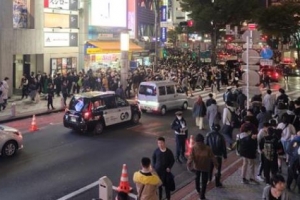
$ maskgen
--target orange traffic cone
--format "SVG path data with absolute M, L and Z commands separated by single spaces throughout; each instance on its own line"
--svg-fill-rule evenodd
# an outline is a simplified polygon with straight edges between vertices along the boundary
M 33 115 L 31 124 L 30 131 L 33 132 L 38 130 L 36 123 L 36 119 L 35 115 Z
M 122 172 L 120 180 L 120 183 L 117 189 L 118 192 L 121 192 L 130 193 L 130 192 L 132 189 L 129 184 L 127 171 L 127 167 L 126 164 L 123 164 Z
M 194 144 L 194 140 L 193 135 L 191 135 L 189 141 L 187 138 L 186 143 L 186 150 L 185 155 L 188 156 L 191 154 L 192 148 Z

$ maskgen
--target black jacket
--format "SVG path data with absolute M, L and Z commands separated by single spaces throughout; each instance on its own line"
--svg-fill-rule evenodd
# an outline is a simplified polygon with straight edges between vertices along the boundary
M 257 139 L 252 139 L 251 136 L 253 135 L 247 135 L 247 133 L 242 132 L 244 133 L 239 134 L 240 140 L 240 146 L 239 150 L 240 156 L 250 159 L 255 159 L 256 157 L 257 143 Z
M 162 152 L 158 147 L 154 152 L 152 158 L 153 167 L 158 174 L 160 176 L 166 173 L 166 169 L 169 168 L 170 170 L 173 166 L 175 161 L 174 156 L 171 150 L 167 148 L 165 152 Z
M 219 132 L 213 131 L 211 132 L 210 132 L 206 135 L 206 139 L 205 143 L 212 149 L 214 155 L 217 156 L 223 157 L 225 160 L 227 157 L 227 153 L 225 140 L 223 136 Z
M 180 129 L 182 128 L 180 121 L 181 120 L 179 120 L 176 118 L 175 118 L 171 126 L 172 130 L 173 130 L 180 133 Z M 182 117 L 181 121 L 184 122 L 184 123 L 187 128 L 187 124 L 185 119 L 183 118 Z M 187 136 L 187 131 L 185 131 L 185 135 Z

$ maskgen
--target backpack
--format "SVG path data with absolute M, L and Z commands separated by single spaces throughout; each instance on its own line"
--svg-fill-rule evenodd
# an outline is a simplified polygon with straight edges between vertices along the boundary
M 274 144 L 276 141 L 276 139 L 274 138 L 267 140 L 265 137 L 264 140 L 265 140 L 264 142 L 263 153 L 266 159 L 270 161 L 273 161 L 275 156 L 274 151 Z
M 232 127 L 235 128 L 240 128 L 241 124 L 240 119 L 239 121 L 239 116 L 233 111 L 232 111 L 228 108 L 227 108 L 231 114 L 231 120 L 229 120 Z

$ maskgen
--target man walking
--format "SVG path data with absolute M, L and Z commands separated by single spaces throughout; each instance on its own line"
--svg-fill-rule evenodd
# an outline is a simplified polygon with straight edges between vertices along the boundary
M 220 182 L 221 176 L 222 161 L 222 157 L 225 159 L 227 159 L 227 155 L 226 144 L 224 137 L 219 133 L 220 129 L 220 125 L 218 124 L 216 124 L 211 126 L 212 131 L 207 134 L 206 137 L 206 145 L 208 145 L 211 149 L 216 158 L 218 165 L 217 169 L 217 173 L 215 175 L 215 181 L 216 187 L 222 187 L 222 183 Z M 209 176 L 209 179 L 211 182 L 212 178 L 212 177 L 214 166 L 215 165 L 211 164 Z
M 136 185 L 138 196 L 140 200 L 158 200 L 157 191 L 157 189 L 162 183 L 158 175 L 153 172 L 152 171 L 150 158 L 145 157 L 141 159 L 142 170 L 141 168 L 141 170 L 134 173 L 133 180 Z
M 165 187 L 166 199 L 169 200 L 171 199 L 170 188 L 169 190 L 170 186 L 168 183 L 168 176 L 172 176 L 171 172 L 171 168 L 173 167 L 175 161 L 174 156 L 171 150 L 168 148 L 166 146 L 164 137 L 158 137 L 157 142 L 158 147 L 154 152 L 152 158 L 153 166 L 163 184 L 159 188 L 159 199 L 162 200 L 162 192 L 163 186 Z

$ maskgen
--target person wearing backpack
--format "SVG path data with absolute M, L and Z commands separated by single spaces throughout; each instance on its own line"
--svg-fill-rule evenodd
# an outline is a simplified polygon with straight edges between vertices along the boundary
M 277 163 L 278 156 L 277 152 L 278 148 L 278 141 L 275 135 L 274 134 L 274 129 L 270 127 L 267 131 L 267 135 L 261 139 L 260 143 L 259 144 L 259 149 L 263 158 L 264 168 L 263 168 L 265 180 L 266 184 L 270 184 L 270 174 L 271 172 L 273 176 L 274 175 L 278 172 L 278 161 Z
M 261 106 L 260 111 L 260 112 L 256 117 L 256 118 L 258 121 L 258 128 L 259 130 L 263 128 L 264 127 L 264 123 L 268 122 L 271 118 L 272 120 L 272 117 L 270 113 L 265 110 L 267 109 L 263 106 Z
M 280 87 L 279 92 L 280 93 L 276 100 L 275 105 L 276 105 L 275 110 L 275 116 L 279 117 L 278 118 L 278 121 L 281 122 L 282 120 L 282 115 L 287 112 L 289 100 L 288 96 L 285 94 L 285 90 L 281 88 Z
M 227 149 L 231 151 L 233 149 L 232 147 L 233 141 L 232 134 L 234 127 L 233 122 L 235 117 L 234 112 L 235 114 L 235 109 L 233 106 L 232 102 L 228 101 L 227 100 L 225 108 L 223 109 L 222 122 L 223 124 L 221 132 L 223 135 L 225 139 L 227 145 Z
M 294 122 L 293 124 L 297 132 L 300 131 L 300 100 L 295 100 L 294 103 L 295 107 L 294 111 L 295 117 L 293 120 Z

